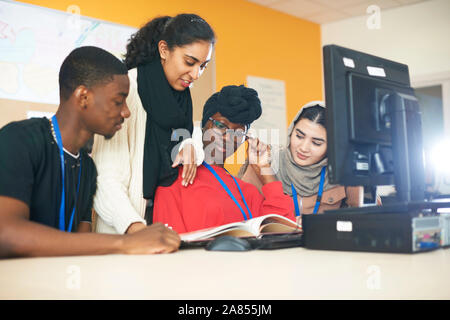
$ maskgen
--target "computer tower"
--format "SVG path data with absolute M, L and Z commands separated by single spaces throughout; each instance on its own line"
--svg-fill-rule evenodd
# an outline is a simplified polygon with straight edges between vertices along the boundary
M 419 212 L 413 213 L 331 213 L 302 215 L 304 247 L 310 249 L 356 251 L 376 252 L 409 253 L 427 251 L 441 247 L 442 243 L 442 235 L 441 221 L 439 216 L 421 216 Z

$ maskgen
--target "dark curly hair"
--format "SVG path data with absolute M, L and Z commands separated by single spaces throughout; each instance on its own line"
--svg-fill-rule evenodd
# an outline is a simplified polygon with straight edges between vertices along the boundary
M 159 57 L 158 45 L 159 41 L 164 40 L 167 44 L 170 50 L 177 46 L 181 46 L 193 43 L 201 40 L 211 42 L 214 46 L 215 40 L 215 36 L 214 32 L 208 23 L 203 19 L 197 15 L 193 14 L 180 14 L 174 17 L 165 16 L 154 18 L 132 35 L 126 47 L 127 50 L 124 61 L 128 69 L 134 68 L 140 65 L 148 63 L 156 57 Z
M 232 122 L 249 126 L 254 121 L 260 117 L 262 113 L 261 102 L 255 89 L 248 88 L 243 85 L 237 86 L 231 85 L 223 87 L 221 91 L 213 94 L 206 102 L 203 109 L 202 126 L 203 128 L 211 116 L 218 112 Z

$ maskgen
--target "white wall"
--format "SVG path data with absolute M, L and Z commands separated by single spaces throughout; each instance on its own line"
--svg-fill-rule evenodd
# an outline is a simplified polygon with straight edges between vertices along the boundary
M 450 0 L 432 0 L 419 3 L 383 11 L 380 14 L 380 29 L 370 29 L 366 23 L 373 21 L 370 14 L 327 24 L 321 25 L 322 45 L 334 44 L 368 53 L 409 65 L 410 76 L 413 87 L 419 87 L 438 84 L 442 85 L 445 137 L 450 140 Z M 444 193 L 450 193 L 450 183 L 444 191 L 438 185 L 437 189 Z M 450 182 L 450 173 L 446 176 Z
M 380 12 L 380 29 L 368 29 L 367 21 L 371 15 L 362 16 L 322 25 L 322 45 L 331 44 L 339 45 L 378 56 L 408 65 L 412 82 L 426 78 L 430 75 L 445 74 L 450 74 L 450 0 L 432 0 Z
M 445 134 L 450 141 L 450 0 L 432 0 L 387 10 L 381 10 L 380 15 L 380 29 L 368 28 L 368 22 L 373 21 L 373 14 L 368 13 L 367 15 L 321 25 L 322 45 L 334 44 L 368 53 L 409 65 L 410 78 L 413 87 L 421 87 L 433 85 L 442 85 L 443 99 L 443 110 Z

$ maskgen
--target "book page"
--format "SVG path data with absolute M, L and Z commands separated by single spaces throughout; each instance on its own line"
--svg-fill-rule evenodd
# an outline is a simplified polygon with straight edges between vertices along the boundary
M 289 226 L 283 224 L 277 223 L 271 223 L 261 226 L 260 232 L 261 234 L 274 233 L 290 233 L 295 231 L 299 231 L 299 233 L 302 229 L 300 228 Z
M 266 215 L 265 218 L 260 225 L 259 229 L 259 233 L 284 233 L 298 231 L 302 230 L 300 226 L 299 226 L 293 221 L 285 217 L 278 215 Z
M 220 234 L 220 236 L 229 235 L 227 236 L 242 237 L 255 237 L 256 235 L 246 230 L 238 229 L 233 229 L 231 230 L 230 230 Z
M 191 232 L 180 234 L 181 240 L 185 241 L 189 241 L 202 239 L 206 239 L 210 238 L 227 233 L 228 231 L 236 229 L 241 229 L 246 230 L 249 228 L 242 222 L 236 222 L 220 226 L 203 229 Z M 249 233 L 249 231 L 246 232 Z
M 280 215 L 274 214 L 270 214 L 251 219 L 246 221 L 230 223 L 220 226 L 208 228 L 186 233 L 180 234 L 181 240 L 186 241 L 200 240 L 212 238 L 221 235 L 230 235 L 238 237 L 255 237 L 262 233 L 284 233 L 296 231 L 301 231 L 301 227 L 297 227 L 296 223 L 289 219 Z
M 260 231 L 260 227 L 264 220 L 265 219 L 267 218 L 267 215 L 263 216 L 262 216 L 251 219 L 244 222 L 248 229 L 252 234 L 256 236 L 259 235 Z

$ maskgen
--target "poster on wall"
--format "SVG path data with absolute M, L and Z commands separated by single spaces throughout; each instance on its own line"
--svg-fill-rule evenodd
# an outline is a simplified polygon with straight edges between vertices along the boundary
M 74 49 L 78 47 L 91 45 L 103 48 L 119 57 L 125 52 L 126 44 L 130 36 L 138 29 L 93 19 L 81 16 L 80 8 L 75 5 L 69 6 L 65 12 L 20 3 L 0 1 L 0 98 L 49 104 L 59 104 L 58 77 L 59 69 L 65 57 Z
M 247 86 L 256 90 L 261 101 L 263 111 L 261 117 L 252 124 L 251 129 L 251 133 L 267 144 L 270 144 L 274 146 L 282 146 L 286 145 L 286 106 L 285 85 L 285 81 L 252 76 L 247 76 Z

